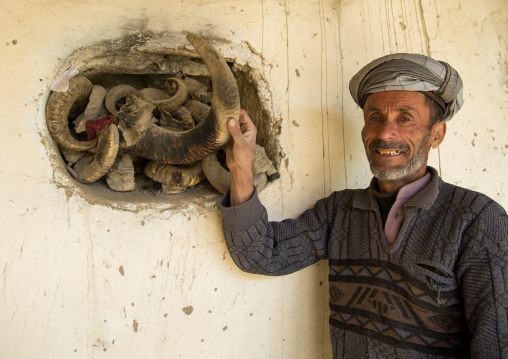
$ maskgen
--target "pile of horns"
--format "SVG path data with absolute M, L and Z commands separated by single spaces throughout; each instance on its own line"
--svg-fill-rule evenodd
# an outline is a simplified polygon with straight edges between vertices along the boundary
M 142 158 L 150 161 L 143 167 L 146 176 L 162 184 L 163 193 L 180 193 L 206 179 L 220 192 L 224 193 L 229 188 L 230 174 L 218 161 L 216 153 L 231 138 L 226 123 L 231 118 L 238 118 L 240 106 L 238 89 L 232 73 L 226 62 L 213 47 L 197 35 L 188 34 L 187 39 L 203 59 L 211 76 L 213 92 L 209 92 L 206 86 L 193 79 L 173 77 L 166 79 L 165 91 L 154 88 L 137 89 L 129 85 L 118 85 L 107 90 L 100 86 L 94 86 L 85 76 L 77 75 L 70 79 L 67 92 L 52 92 L 46 107 L 46 122 L 52 138 L 57 142 L 66 161 L 69 173 L 80 183 L 91 183 L 105 176 L 108 186 L 115 191 L 133 191 L 135 187 L 133 159 Z M 255 183 L 259 192 L 266 184 L 268 179 L 278 179 L 278 174 L 262 147 L 256 146 Z M 73 121 L 76 135 L 72 135 L 69 124 L 69 116 L 74 104 L 87 101 L 86 110 Z M 88 140 L 76 139 L 85 131 L 92 135 Z

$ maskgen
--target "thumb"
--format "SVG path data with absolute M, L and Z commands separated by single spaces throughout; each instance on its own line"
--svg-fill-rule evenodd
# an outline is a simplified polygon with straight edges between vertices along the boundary
M 236 121 L 236 120 L 232 118 L 228 120 L 228 128 L 234 140 L 238 140 L 239 138 L 243 137 L 242 134 L 240 127 Z

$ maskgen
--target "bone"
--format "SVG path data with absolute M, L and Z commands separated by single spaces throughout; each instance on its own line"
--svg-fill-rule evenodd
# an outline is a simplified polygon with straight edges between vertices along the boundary
M 203 170 L 207 179 L 216 190 L 223 194 L 230 188 L 230 172 L 223 168 L 217 159 L 216 154 L 213 154 L 203 160 Z M 277 173 L 271 161 L 269 160 L 263 147 L 256 145 L 255 153 L 254 176 L 254 185 L 256 186 L 258 193 L 262 191 L 265 188 L 269 174 L 272 176 Z
M 256 145 L 255 154 L 254 173 L 260 173 L 265 172 L 271 179 L 273 175 L 278 178 L 278 174 L 272 162 L 268 157 L 265 150 L 262 146 Z
M 133 163 L 132 159 L 130 155 L 126 153 L 123 153 L 118 155 L 113 165 L 109 171 L 106 175 L 106 181 L 109 187 L 113 190 L 119 192 L 124 192 L 131 191 L 135 189 L 135 172 Z
M 191 97 L 191 99 L 197 100 L 203 102 L 207 102 L 207 101 L 204 100 L 207 99 L 211 102 L 211 97 L 212 93 L 208 90 L 207 86 L 204 85 L 198 81 L 189 77 L 184 77 L 183 81 L 187 87 L 189 94 Z
M 89 98 L 89 102 L 85 110 L 74 122 L 75 127 L 75 131 L 78 133 L 84 132 L 86 129 L 86 122 L 89 120 L 94 120 L 100 118 L 99 115 L 101 112 L 107 92 L 105 88 L 101 86 L 94 85 Z
M 68 149 L 60 146 L 60 150 L 64 158 L 67 162 L 67 166 L 71 166 L 74 164 L 88 152 L 84 151 L 79 151 Z
M 155 106 L 148 102 L 134 95 L 129 95 L 126 99 L 126 104 L 122 106 L 120 110 L 116 115 L 119 121 L 118 127 L 122 132 L 127 147 L 132 146 L 136 144 L 140 136 L 150 124 L 154 124 L 156 121 L 152 114 Z

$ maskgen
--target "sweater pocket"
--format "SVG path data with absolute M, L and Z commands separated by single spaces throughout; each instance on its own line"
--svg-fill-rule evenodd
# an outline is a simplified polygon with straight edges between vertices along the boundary
M 452 291 L 457 289 L 458 285 L 453 271 L 444 265 L 438 262 L 423 259 L 421 260 L 417 260 L 413 265 L 413 269 L 416 275 L 422 279 L 423 279 L 429 289 L 440 292 L 443 291 Z

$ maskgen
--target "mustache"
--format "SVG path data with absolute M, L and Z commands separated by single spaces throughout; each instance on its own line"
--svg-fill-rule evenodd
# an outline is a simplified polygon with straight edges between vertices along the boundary
M 369 150 L 374 149 L 391 149 L 405 151 L 409 151 L 409 146 L 402 142 L 394 141 L 387 142 L 380 139 L 375 139 L 369 144 L 368 148 Z

